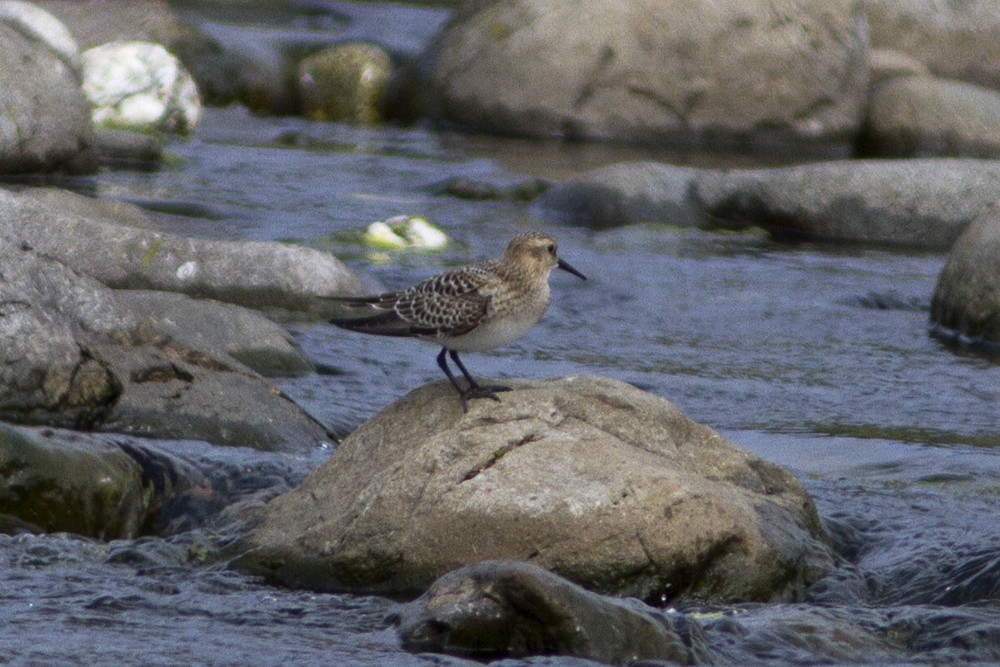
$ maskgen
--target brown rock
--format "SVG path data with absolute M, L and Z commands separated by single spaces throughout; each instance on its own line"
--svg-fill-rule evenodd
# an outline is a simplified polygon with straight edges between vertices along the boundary
M 452 388 L 443 381 L 417 389 L 359 428 L 297 489 L 266 505 L 239 565 L 289 584 L 317 589 L 410 594 L 424 590 L 438 575 L 486 559 L 520 559 L 543 567 L 591 589 L 649 599 L 738 600 L 792 599 L 832 563 L 825 536 L 810 498 L 793 475 L 734 446 L 712 430 L 685 417 L 673 404 L 621 382 L 593 377 L 572 377 L 536 382 L 519 382 L 497 402 L 474 401 L 465 415 Z

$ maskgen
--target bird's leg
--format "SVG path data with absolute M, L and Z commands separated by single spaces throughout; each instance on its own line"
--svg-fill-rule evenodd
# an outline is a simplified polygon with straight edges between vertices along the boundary
M 502 385 L 496 385 L 482 386 L 477 383 L 465 367 L 455 350 L 449 350 L 449 355 L 463 374 L 469 383 L 469 387 L 465 393 L 465 397 L 484 397 L 499 401 L 499 398 L 494 394 L 497 392 L 510 391 L 510 387 Z

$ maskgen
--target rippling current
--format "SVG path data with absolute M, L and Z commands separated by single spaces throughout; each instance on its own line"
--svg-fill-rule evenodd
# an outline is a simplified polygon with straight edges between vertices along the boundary
M 558 237 L 562 256 L 592 279 L 586 283 L 554 273 L 552 307 L 539 326 L 509 348 L 463 358 L 476 375 L 538 378 L 571 374 L 595 374 L 619 378 L 675 402 L 684 412 L 760 455 L 792 469 L 805 482 L 851 563 L 834 574 L 802 605 L 768 605 L 703 611 L 705 626 L 723 658 L 748 664 L 1000 660 L 1000 530 L 995 519 L 1000 482 L 1000 370 L 997 360 L 941 342 L 929 334 L 927 309 L 944 256 L 852 247 L 776 244 L 761 232 L 713 233 L 670 227 L 667 220 L 607 232 L 555 227 L 531 215 L 530 205 L 512 200 L 466 201 L 439 194 L 439 183 L 458 176 L 504 185 L 631 157 L 608 149 L 524 144 L 406 129 L 365 130 L 286 119 L 256 119 L 235 110 L 213 110 L 193 141 L 170 145 L 171 165 L 153 173 L 107 172 L 81 185 L 97 196 L 135 201 L 160 214 L 167 230 L 205 237 L 280 240 L 330 251 L 370 278 L 372 286 L 399 287 L 448 267 L 500 254 L 512 235 L 527 228 L 543 228 Z M 395 604 L 385 599 L 290 591 L 271 587 L 204 560 L 223 536 L 194 531 L 175 536 L 105 544 L 65 535 L 0 537 L 0 664 L 159 665 L 475 665 L 451 657 L 406 655 L 385 620 Z M 319 372 L 279 383 L 281 388 L 334 431 L 344 434 L 411 389 L 440 377 L 431 345 L 351 334 L 315 322 L 287 322 Z M 443 253 L 386 254 L 369 252 L 357 240 L 367 223 L 404 213 L 421 214 L 442 227 L 454 241 Z M 186 443 L 191 459 L 285 465 L 292 484 L 325 456 L 299 459 Z M 835 618 L 859 632 L 849 651 L 823 633 Z M 583 660 L 540 658 L 504 664 L 580 665 Z

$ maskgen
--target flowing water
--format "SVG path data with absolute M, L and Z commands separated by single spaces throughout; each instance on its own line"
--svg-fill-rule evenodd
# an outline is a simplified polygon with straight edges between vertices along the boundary
M 845 564 L 800 605 L 747 606 L 705 615 L 704 623 L 722 658 L 747 664 L 1000 660 L 1000 527 L 995 520 L 1000 482 L 1000 363 L 930 336 L 927 310 L 944 255 L 863 248 L 776 244 L 759 232 L 713 233 L 670 227 L 666 221 L 605 231 L 552 227 L 515 199 L 469 201 L 439 194 L 438 184 L 459 176 L 507 186 L 532 176 L 567 175 L 583 167 L 635 156 L 602 148 L 551 145 L 437 133 L 419 128 L 367 130 L 288 119 L 257 119 L 236 110 L 214 110 L 193 140 L 171 144 L 169 166 L 153 173 L 106 172 L 82 185 L 98 196 L 135 201 L 159 213 L 173 232 L 217 238 L 279 240 L 329 250 L 369 276 L 374 286 L 396 287 L 466 261 L 499 255 L 513 233 L 542 228 L 559 238 L 562 256 L 592 279 L 586 283 L 556 271 L 551 311 L 529 335 L 500 351 L 463 357 L 476 375 L 538 378 L 571 374 L 594 374 L 619 378 L 675 402 L 685 413 L 760 455 L 790 468 L 805 482 L 851 563 Z M 476 664 L 440 656 L 413 656 L 402 651 L 385 620 L 395 604 L 385 599 L 279 590 L 205 560 L 225 537 L 197 529 L 164 539 L 151 537 L 107 544 L 64 535 L 0 537 L 0 664 L 79 665 L 371 665 Z M 281 388 L 334 431 L 344 434 L 411 389 L 440 377 L 433 346 L 350 334 L 319 323 L 287 322 L 319 372 L 279 383 Z M 454 242 L 438 253 L 385 254 L 366 250 L 357 240 L 367 223 L 404 213 L 421 214 L 442 227 Z M 291 485 L 326 456 L 300 458 L 174 442 L 174 446 L 204 466 L 283 470 L 268 477 Z M 836 622 L 859 628 L 857 641 L 823 635 Z M 569 666 L 585 663 L 567 657 L 504 662 Z

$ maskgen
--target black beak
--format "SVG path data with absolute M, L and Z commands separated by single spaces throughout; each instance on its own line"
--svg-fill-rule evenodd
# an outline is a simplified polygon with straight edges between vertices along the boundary
M 566 271 L 578 277 L 583 280 L 587 280 L 587 277 L 573 267 L 568 263 L 561 259 L 558 259 L 557 264 L 558 268 Z

